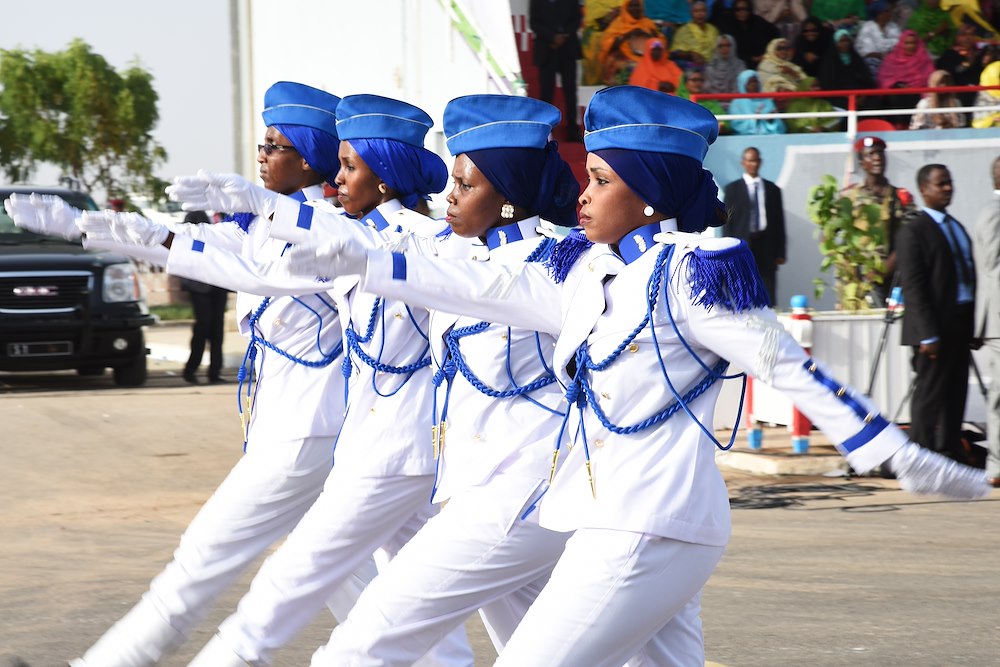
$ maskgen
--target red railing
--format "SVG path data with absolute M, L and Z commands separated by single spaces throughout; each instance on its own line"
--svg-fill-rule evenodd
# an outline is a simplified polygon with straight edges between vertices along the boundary
M 795 113 L 779 112 L 764 114 L 727 114 L 718 116 L 720 120 L 816 117 L 846 117 L 848 122 L 847 133 L 851 140 L 857 133 L 858 117 L 900 115 L 913 115 L 914 109 L 893 109 L 857 110 L 857 99 L 865 97 L 911 95 L 930 93 L 966 93 L 984 90 L 1000 90 L 1000 86 L 948 86 L 934 88 L 930 87 L 879 89 L 862 89 L 748 93 L 710 93 L 691 95 L 691 101 L 709 100 L 728 101 L 739 98 L 767 98 L 778 100 L 801 98 L 847 98 L 847 109 L 827 112 L 813 112 Z M 1000 111 L 1000 98 L 995 106 L 949 107 L 934 109 L 921 109 L 922 113 L 966 113 L 976 111 Z

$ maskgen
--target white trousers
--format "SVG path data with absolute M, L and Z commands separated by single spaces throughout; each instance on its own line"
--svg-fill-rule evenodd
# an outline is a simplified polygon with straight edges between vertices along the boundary
M 434 476 L 357 477 L 350 469 L 335 466 L 328 478 L 323 492 L 282 545 L 266 560 L 239 604 L 237 611 L 221 624 L 218 637 L 237 655 L 251 665 L 270 664 L 275 651 L 286 644 L 312 620 L 329 596 L 381 547 L 390 558 L 438 511 L 430 501 Z M 426 664 L 456 667 L 471 667 L 474 658 L 463 627 L 458 627 L 433 652 Z
M 985 468 L 988 478 L 1000 477 L 1000 339 L 985 339 L 984 344 L 988 351 L 988 370 L 990 378 L 986 408 L 987 424 L 987 456 Z
M 502 646 L 542 586 L 563 549 L 568 534 L 553 532 L 517 518 L 541 480 L 499 475 L 484 486 L 472 488 L 450 499 L 438 515 L 429 521 L 369 586 L 347 619 L 335 629 L 328 644 L 313 655 L 312 667 L 407 667 L 481 606 L 492 635 Z
M 571 537 L 548 582 L 500 654 L 495 667 L 620 667 L 628 661 L 629 667 L 704 667 L 704 654 L 700 623 L 700 591 L 723 555 L 724 547 L 699 545 L 637 533 L 602 529 L 580 529 Z
M 242 571 L 274 543 L 288 534 L 317 498 L 331 469 L 335 437 L 318 437 L 292 441 L 259 443 L 249 449 L 198 513 L 185 532 L 171 562 L 152 581 L 139 606 L 148 611 L 129 615 L 121 623 L 129 627 L 114 627 L 86 653 L 78 664 L 94 667 L 139 667 L 149 664 L 176 647 L 177 639 L 161 650 L 149 645 L 163 635 L 163 627 L 150 627 L 159 624 L 172 628 L 182 638 L 205 616 L 211 603 L 236 580 Z M 375 572 L 373 561 L 361 566 L 330 599 L 331 611 L 342 620 Z M 131 657 L 139 654 L 154 656 L 153 661 Z

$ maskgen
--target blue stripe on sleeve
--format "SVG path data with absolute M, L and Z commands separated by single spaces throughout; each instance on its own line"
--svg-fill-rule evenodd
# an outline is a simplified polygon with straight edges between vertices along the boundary
M 392 279 L 397 280 L 406 280 L 406 259 L 404 253 L 392 253 L 392 260 L 393 264 L 392 271 Z
M 192 251 L 197 252 L 204 252 L 205 245 L 204 241 L 198 240 L 192 240 Z
M 882 415 L 876 415 L 862 430 L 847 440 L 843 442 L 841 446 L 845 452 L 850 453 L 868 443 L 886 428 L 888 427 L 889 423 Z
M 307 230 L 311 229 L 313 214 L 315 209 L 311 206 L 300 205 L 296 223 L 296 227 Z

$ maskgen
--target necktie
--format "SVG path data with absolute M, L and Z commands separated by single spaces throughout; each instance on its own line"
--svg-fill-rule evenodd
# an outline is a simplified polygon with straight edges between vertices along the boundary
M 968 286 L 972 285 L 972 279 L 971 270 L 969 266 L 963 249 L 958 240 L 958 236 L 953 225 L 954 219 L 947 215 L 942 226 L 945 231 L 950 246 L 954 254 L 957 272 L 962 284 Z
M 750 233 L 756 233 L 760 231 L 760 218 L 758 194 L 758 189 L 759 185 L 756 181 L 752 184 L 751 191 Z

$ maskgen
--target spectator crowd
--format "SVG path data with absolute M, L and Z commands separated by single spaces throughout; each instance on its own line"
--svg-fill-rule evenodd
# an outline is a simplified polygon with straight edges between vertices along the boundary
M 599 86 L 629 83 L 685 97 L 702 94 L 772 93 L 990 85 L 1000 83 L 1000 13 L 992 2 L 972 0 L 583 0 L 580 39 L 582 85 Z M 1000 103 L 1000 90 L 963 93 L 944 92 L 910 95 L 874 94 L 858 98 L 859 109 L 914 109 L 913 115 L 886 115 L 885 119 L 900 129 L 1000 126 L 1000 113 L 986 109 L 972 113 L 935 111 L 943 107 L 995 106 Z M 716 114 L 818 113 L 847 108 L 847 97 L 833 93 L 828 97 L 760 97 L 697 101 Z M 737 120 L 721 124 L 722 133 L 760 134 L 828 131 L 842 129 L 843 118 L 824 116 Z

